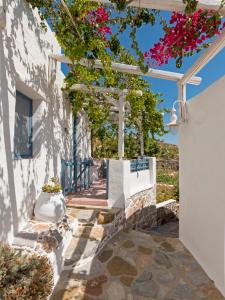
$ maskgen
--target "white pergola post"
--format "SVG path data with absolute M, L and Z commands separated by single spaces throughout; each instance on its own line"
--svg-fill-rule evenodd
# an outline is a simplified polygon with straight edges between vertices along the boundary
M 124 93 L 120 93 L 119 98 L 119 130 L 118 147 L 118 155 L 120 160 L 123 159 L 124 155 L 124 139 L 125 135 L 124 133 L 125 127 L 125 123 L 124 118 L 125 120 L 125 95 Z
M 178 100 L 183 102 L 181 105 L 179 102 L 179 114 L 181 118 L 181 120 L 186 121 L 187 115 L 186 117 L 186 112 L 183 111 L 183 107 L 185 107 L 186 99 L 186 84 L 182 84 L 182 83 L 178 81 Z M 182 108 L 181 106 L 182 104 Z
M 141 129 L 140 136 L 140 144 L 141 152 L 141 156 L 144 156 L 144 135 L 142 130 Z
M 117 88 L 110 87 L 106 87 L 92 86 L 92 88 L 95 92 L 102 93 L 110 93 L 110 94 L 114 93 L 118 95 L 119 95 L 119 101 L 116 100 L 111 97 L 113 96 L 105 95 L 105 96 L 109 103 L 113 105 L 118 109 L 119 113 L 119 131 L 118 136 L 119 134 L 118 141 L 118 153 L 119 159 L 123 159 L 124 155 L 124 151 L 125 123 L 125 112 L 126 100 L 126 96 L 129 91 L 130 90 L 125 89 L 121 91 L 121 89 Z M 89 87 L 84 84 L 75 84 L 69 89 L 74 90 L 82 90 L 91 93 L 91 91 L 90 87 Z M 143 94 L 141 90 L 136 90 L 135 92 L 138 96 L 142 96 Z
M 138 120 L 139 134 L 140 148 L 140 152 L 141 156 L 144 156 L 144 136 L 142 124 L 143 120 L 142 115 L 140 120 Z
M 178 82 L 178 100 L 181 100 L 185 102 L 186 100 L 186 84 L 181 84 L 183 83 Z

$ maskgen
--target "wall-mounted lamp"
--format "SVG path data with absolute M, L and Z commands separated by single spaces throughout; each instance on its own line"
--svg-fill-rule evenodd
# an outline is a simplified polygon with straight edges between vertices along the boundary
M 188 105 L 186 101 L 176 100 L 173 104 L 173 106 L 171 110 L 171 114 L 170 121 L 166 126 L 173 130 L 176 130 L 181 122 L 187 122 L 188 118 Z M 177 112 L 175 108 L 175 104 L 176 104 L 179 103 L 179 117 L 177 116 Z

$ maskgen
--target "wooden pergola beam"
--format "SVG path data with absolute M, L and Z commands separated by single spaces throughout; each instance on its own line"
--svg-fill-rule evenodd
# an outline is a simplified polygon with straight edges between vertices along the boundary
M 125 73 L 138 75 L 161 79 L 174 81 L 178 81 L 182 79 L 184 75 L 185 74 L 173 72 L 161 70 L 151 69 L 146 73 L 142 72 L 139 66 L 129 65 L 122 63 L 112 62 L 111 67 L 113 70 Z M 95 60 L 94 63 L 86 59 L 82 59 L 78 62 L 82 65 L 87 66 L 93 64 L 93 67 L 102 69 L 103 65 L 101 61 L 99 60 Z M 63 55 L 59 55 L 51 54 L 49 57 L 58 61 L 62 63 L 72 64 L 71 60 L 67 57 Z M 189 79 L 188 83 L 194 85 L 199 85 L 201 82 L 201 77 L 193 76 Z

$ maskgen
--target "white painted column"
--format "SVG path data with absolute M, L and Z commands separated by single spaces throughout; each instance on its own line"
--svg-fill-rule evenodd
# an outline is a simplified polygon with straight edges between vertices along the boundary
M 125 121 L 124 123 L 125 115 L 125 97 L 124 93 L 121 93 L 119 97 L 119 131 L 118 148 L 118 153 L 119 159 L 123 159 L 124 155 L 124 139 Z
M 178 100 L 183 101 L 184 104 L 186 103 L 186 84 L 181 84 L 179 81 L 178 83 Z M 183 109 L 181 109 L 181 106 L 182 104 L 179 103 L 179 113 L 181 114 L 179 114 L 181 118 L 181 120 L 186 121 L 185 119 L 186 117 L 186 112 L 184 112 L 185 107 L 187 106 L 183 105 Z
M 143 118 L 141 114 L 139 121 L 139 125 L 140 137 L 140 144 L 141 156 L 144 156 L 144 140 L 143 125 Z
M 186 101 L 186 84 L 181 84 L 179 81 L 178 83 L 178 100 Z
M 141 152 L 141 156 L 144 156 L 144 135 L 142 130 L 141 129 L 140 136 L 140 144 Z

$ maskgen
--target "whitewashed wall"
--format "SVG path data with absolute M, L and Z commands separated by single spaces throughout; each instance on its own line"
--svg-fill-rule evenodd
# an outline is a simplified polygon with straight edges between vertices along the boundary
M 225 189 L 224 191 L 225 183 L 225 77 L 223 77 L 199 95 L 190 101 L 190 119 L 187 124 L 183 124 L 180 128 L 180 201 L 181 206 L 180 213 L 180 239 L 196 258 L 201 265 L 212 279 L 223 294 L 225 295 Z
M 81 111 L 81 112 L 77 114 L 76 123 L 76 155 L 78 159 L 80 158 L 82 159 L 91 157 L 91 131 L 90 131 L 88 118 L 84 111 Z
M 60 70 L 60 63 L 57 67 L 56 78 L 48 82 L 48 54 L 53 53 L 60 53 L 61 50 L 50 30 L 46 33 L 40 29 L 38 15 L 31 10 L 24 0 L 7 1 L 3 0 L 3 4 L 6 9 L 6 27 L 0 31 L 0 150 L 0 239 L 11 242 L 14 235 L 32 214 L 34 201 L 38 196 L 42 185 L 52 176 L 60 176 L 61 164 L 61 158 L 71 158 L 72 116 L 69 102 L 63 99 L 61 88 L 63 81 L 63 75 Z M 32 159 L 21 159 L 15 160 L 13 154 L 14 144 L 15 97 L 16 89 L 33 99 L 34 110 L 33 125 L 33 145 L 34 155 Z
M 109 160 L 109 184 L 108 199 L 108 203 L 109 207 L 117 207 L 124 208 L 128 206 L 127 200 L 131 198 L 134 195 L 141 192 L 155 187 L 156 181 L 156 163 L 155 158 L 149 158 L 150 164 L 149 169 L 136 172 L 130 172 L 130 160 Z

